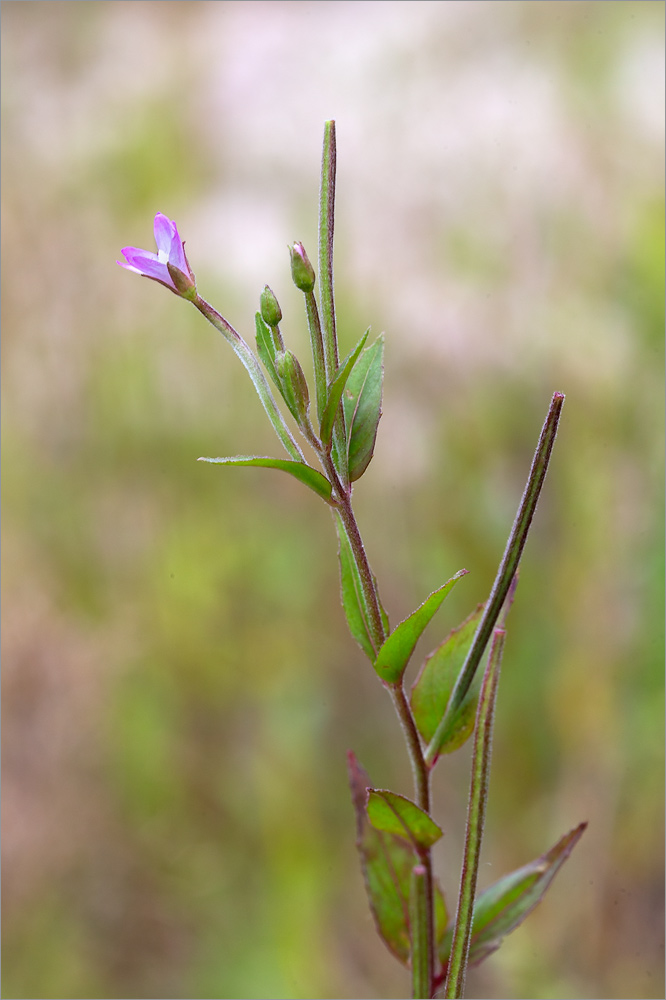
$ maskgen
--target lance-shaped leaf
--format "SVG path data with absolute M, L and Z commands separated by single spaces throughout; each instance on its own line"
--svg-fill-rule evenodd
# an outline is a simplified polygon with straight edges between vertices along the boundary
M 335 520 L 339 543 L 338 553 L 340 565 L 341 593 L 343 608 L 351 634 L 364 651 L 370 660 L 374 662 L 375 652 L 367 623 L 362 594 L 361 581 L 346 532 L 340 518 L 336 516 Z
M 375 829 L 368 820 L 366 803 L 370 781 L 354 754 L 348 752 L 348 769 L 357 827 L 357 842 L 369 903 L 378 932 L 391 952 L 405 965 L 409 965 L 411 945 L 409 905 L 412 871 L 418 859 L 411 845 L 401 837 Z M 444 898 L 438 883 L 434 879 L 435 919 L 435 939 L 439 949 L 446 933 L 447 913 Z
M 256 312 L 255 319 L 257 352 L 261 360 L 277 388 L 281 390 L 280 382 L 275 365 L 276 347 L 271 330 L 264 321 L 260 313 Z
M 369 333 L 368 329 L 355 348 L 340 365 L 337 372 L 328 390 L 328 394 L 321 420 L 320 429 L 321 443 L 327 448 L 331 443 L 333 426 L 343 393 L 349 377 L 358 357 L 366 342 Z
M 412 689 L 411 706 L 417 727 L 426 743 L 431 740 L 443 715 L 475 634 L 484 606 L 480 605 L 458 628 L 453 629 L 446 638 L 426 659 Z M 461 746 L 472 734 L 482 677 L 479 670 L 462 704 L 452 719 L 450 731 L 440 749 L 440 753 L 451 752 Z
M 546 853 L 532 862 L 507 875 L 480 894 L 475 904 L 469 955 L 469 964 L 478 964 L 499 948 L 504 937 L 520 925 L 527 916 L 542 899 L 555 876 L 569 856 L 588 825 L 584 822 L 565 835 Z M 452 928 L 449 928 L 439 947 L 440 960 L 444 963 L 448 962 L 452 937 Z
M 219 458 L 202 457 L 197 460 L 215 464 L 238 466 L 254 466 L 279 469 L 291 475 L 303 483 L 328 502 L 331 497 L 331 484 L 322 474 L 305 463 L 259 456 L 234 456 Z
M 468 571 L 463 569 L 437 590 L 414 612 L 406 619 L 398 625 L 385 641 L 378 653 L 374 666 L 380 678 L 388 683 L 398 683 L 401 678 L 418 640 L 437 610 L 453 587 Z
M 343 404 L 347 434 L 349 478 L 352 483 L 363 474 L 372 458 L 381 411 L 383 375 L 383 336 L 380 336 L 375 343 L 360 354 L 348 378 L 343 394 Z
M 442 831 L 429 815 L 409 799 L 399 794 L 385 790 L 372 788 L 368 790 L 367 815 L 371 824 L 378 830 L 402 837 L 410 841 L 415 849 L 427 849 L 443 836 Z

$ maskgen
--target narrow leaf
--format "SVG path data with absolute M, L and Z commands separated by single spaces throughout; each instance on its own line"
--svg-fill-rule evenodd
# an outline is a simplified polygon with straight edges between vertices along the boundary
M 369 903 L 378 932 L 389 949 L 403 965 L 409 966 L 411 946 L 409 903 L 413 867 L 418 860 L 411 845 L 401 837 L 377 830 L 368 821 L 366 804 L 370 780 L 352 752 L 348 756 L 348 770 L 357 827 L 357 842 Z M 445 901 L 436 879 L 433 884 L 435 899 L 435 936 L 439 946 L 444 939 L 447 916 Z
M 374 666 L 379 676 L 388 683 L 398 683 L 400 680 L 419 638 L 442 603 L 457 581 L 468 573 L 463 569 L 437 590 L 411 615 L 397 626 L 385 641 L 378 653 Z
M 279 469 L 288 473 L 306 485 L 328 502 L 331 497 L 331 484 L 322 474 L 305 463 L 259 456 L 235 456 L 226 458 L 216 458 L 202 457 L 197 460 L 210 463 L 237 466 L 254 466 Z
M 527 916 L 542 899 L 555 876 L 569 856 L 588 825 L 584 822 L 564 836 L 547 852 L 536 860 L 505 876 L 481 894 L 475 904 L 469 956 L 469 964 L 478 964 L 499 948 L 504 937 L 520 925 Z M 450 928 L 440 946 L 439 952 L 442 962 L 448 961 L 452 934 Z
M 381 411 L 383 375 L 383 336 L 380 336 L 371 347 L 366 349 L 358 358 L 347 381 L 343 396 L 343 403 L 347 435 L 349 474 L 350 482 L 356 481 L 363 474 L 372 458 Z
M 371 788 L 368 793 L 367 814 L 370 823 L 377 829 L 409 840 L 416 849 L 428 849 L 443 835 L 441 830 L 431 817 L 408 798 L 393 792 Z
M 431 740 L 444 714 L 457 679 L 463 666 L 483 610 L 483 605 L 479 605 L 475 611 L 459 626 L 451 631 L 444 641 L 427 657 L 412 689 L 411 706 L 415 721 L 421 735 L 426 742 Z M 443 742 L 440 753 L 451 752 L 461 746 L 472 734 L 482 675 L 478 672 L 457 713 L 452 719 L 450 732 Z
M 328 390 L 328 394 L 321 420 L 320 429 L 320 436 L 322 444 L 327 448 L 331 442 L 334 422 L 347 381 L 357 359 L 366 342 L 369 333 L 368 329 L 355 348 L 341 364 Z
M 280 382 L 275 365 L 276 349 L 271 331 L 258 311 L 255 316 L 256 338 L 257 350 L 259 357 L 277 388 L 281 391 Z
M 483 615 L 450 699 L 446 712 L 424 754 L 426 763 L 430 766 L 434 764 L 440 751 L 441 741 L 449 734 L 451 717 L 456 713 L 471 684 L 493 630 L 494 626 L 519 565 L 521 556 L 545 478 L 556 435 L 564 399 L 563 393 L 554 393 L 539 439 L 526 485 L 502 559 Z

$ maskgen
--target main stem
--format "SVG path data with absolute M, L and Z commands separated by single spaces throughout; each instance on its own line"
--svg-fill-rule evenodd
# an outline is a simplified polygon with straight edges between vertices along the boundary
M 321 180 L 319 224 L 319 274 L 322 320 L 320 337 L 323 341 L 324 367 L 328 381 L 334 377 L 338 364 L 338 351 L 335 312 L 333 272 L 333 250 L 336 161 L 335 121 L 327 121 L 325 125 Z M 371 643 L 377 653 L 387 637 L 376 581 L 370 567 L 351 503 L 351 489 L 345 471 L 339 474 L 329 452 L 317 449 L 323 466 L 332 484 L 335 503 L 349 541 L 361 584 Z M 424 881 L 425 920 L 419 920 L 420 932 L 412 934 L 412 952 L 411 959 L 413 970 L 413 991 L 418 1000 L 430 1000 L 434 989 L 434 896 L 431 853 L 429 848 L 418 851 L 422 870 L 417 876 Z M 430 814 L 430 772 L 402 681 L 387 686 L 404 734 L 414 777 L 416 802 L 421 809 Z M 333 440 L 338 457 L 346 455 L 346 437 L 343 411 L 341 406 L 334 423 Z M 423 917 L 422 904 L 418 910 Z M 425 923 L 425 935 L 421 931 Z
M 330 457 L 324 456 L 324 463 L 337 495 L 337 509 L 346 530 L 363 589 L 365 602 L 370 618 L 369 625 L 374 646 L 378 651 L 387 637 L 382 617 L 377 585 L 369 564 L 348 492 L 343 489 Z M 413 773 L 416 802 L 423 811 L 430 815 L 430 769 L 426 763 L 420 738 L 401 679 L 397 684 L 386 684 L 403 731 Z M 434 982 L 434 890 L 431 851 L 425 848 L 420 854 L 419 859 L 425 871 L 426 939 L 427 956 L 416 953 L 422 946 L 422 942 L 414 941 L 413 964 L 418 963 L 428 969 L 428 998 L 432 997 Z

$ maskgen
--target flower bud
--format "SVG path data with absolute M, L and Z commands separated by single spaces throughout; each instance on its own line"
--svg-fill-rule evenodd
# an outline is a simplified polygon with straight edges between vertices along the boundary
M 282 313 L 278 302 L 272 290 L 266 285 L 260 296 L 260 309 L 261 315 L 264 321 L 269 327 L 274 328 L 278 326 L 282 319 Z
M 294 354 L 289 350 L 276 353 L 275 366 L 281 385 L 282 395 L 290 411 L 299 424 L 306 423 L 309 406 L 309 392 L 307 382 L 301 366 Z
M 315 272 L 303 246 L 301 243 L 297 243 L 289 247 L 291 258 L 291 264 L 292 278 L 297 288 L 306 293 L 312 292 L 315 282 Z

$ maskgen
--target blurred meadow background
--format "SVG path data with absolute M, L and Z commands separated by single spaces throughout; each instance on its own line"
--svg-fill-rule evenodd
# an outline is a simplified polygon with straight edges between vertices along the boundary
M 504 655 L 481 886 L 537 856 L 584 818 L 590 827 L 542 905 L 467 982 L 469 998 L 663 998 L 663 169 L 664 5 L 660 2 L 8 2 L 2 4 L 3 411 L 3 753 L 4 998 L 400 998 L 410 981 L 374 934 L 355 851 L 344 751 L 352 747 L 377 785 L 412 794 L 409 767 L 390 701 L 348 633 L 340 606 L 334 529 L 324 503 L 280 472 L 197 465 L 199 455 L 281 454 L 248 378 L 223 340 L 188 304 L 115 265 L 125 244 L 153 249 L 152 222 L 158 210 L 177 221 L 202 293 L 251 341 L 260 290 L 268 282 L 281 301 L 288 344 L 307 362 L 307 338 L 300 294 L 291 286 L 286 243 L 300 239 L 315 256 L 322 122 L 335 117 L 338 131 L 336 282 L 342 351 L 368 327 L 387 335 L 384 410 L 374 462 L 355 490 L 357 516 L 393 624 L 462 566 L 470 571 L 429 628 L 413 668 L 489 592 L 553 390 L 568 394 L 554 457 L 525 557 Z M 467 748 L 439 762 L 435 782 L 435 814 L 445 831 L 435 862 L 453 909 L 464 829 L 469 757 Z

